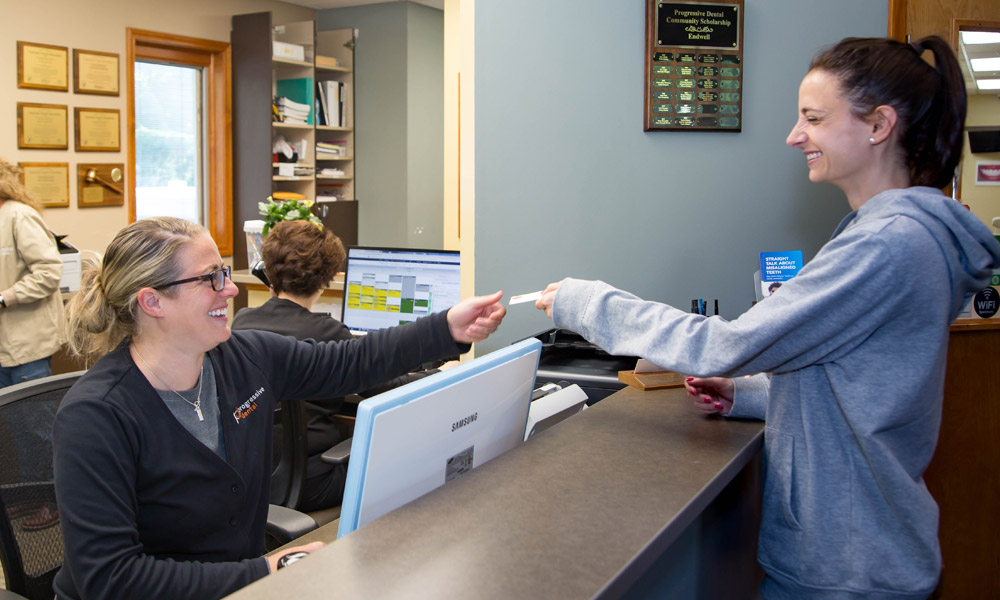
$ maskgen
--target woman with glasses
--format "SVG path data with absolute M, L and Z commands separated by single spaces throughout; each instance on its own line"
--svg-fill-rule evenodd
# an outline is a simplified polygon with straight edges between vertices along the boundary
M 80 292 L 69 305 L 70 346 L 81 355 L 100 359 L 65 396 L 54 423 L 55 479 L 66 557 L 54 584 L 57 597 L 68 599 L 124 597 L 209 599 L 222 597 L 275 570 L 279 556 L 298 550 L 313 551 L 320 545 L 308 545 L 262 559 L 271 465 L 272 413 L 281 398 L 329 397 L 372 386 L 429 360 L 463 352 L 495 331 L 505 313 L 499 294 L 468 299 L 447 311 L 352 342 L 328 343 L 303 342 L 263 331 L 230 332 L 226 305 L 238 293 L 212 239 L 202 227 L 177 218 L 144 219 L 124 228 L 111 242 L 100 265 L 86 264 Z

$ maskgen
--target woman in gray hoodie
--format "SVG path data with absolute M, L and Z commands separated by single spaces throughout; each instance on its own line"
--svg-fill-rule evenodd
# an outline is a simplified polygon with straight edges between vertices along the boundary
M 686 385 L 703 411 L 765 420 L 764 502 L 758 556 L 766 575 L 761 590 L 767 599 L 836 598 L 925 599 L 935 588 L 941 568 L 937 507 L 921 478 L 934 452 L 940 423 L 949 326 L 973 291 L 986 286 L 992 269 L 1000 267 L 1000 245 L 981 221 L 938 189 L 948 184 L 961 156 L 966 102 L 963 79 L 952 51 L 944 41 L 934 36 L 909 44 L 883 39 L 846 39 L 817 55 L 799 89 L 799 117 L 786 142 L 804 153 L 811 181 L 834 183 L 844 192 L 852 210 L 813 260 L 775 294 L 732 321 L 692 314 L 658 303 L 645 301 L 601 282 L 569 279 L 549 285 L 536 306 L 554 318 L 556 325 L 573 330 L 613 354 L 640 356 L 666 368 L 692 375 Z M 933 53 L 934 67 L 921 58 L 925 50 Z

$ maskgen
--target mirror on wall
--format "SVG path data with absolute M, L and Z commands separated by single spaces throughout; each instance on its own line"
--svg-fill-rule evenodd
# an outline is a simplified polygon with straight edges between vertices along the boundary
M 957 42 L 959 61 L 965 77 L 969 94 L 1000 94 L 1000 22 L 971 21 L 967 22 L 956 20 L 953 42 Z
M 956 50 L 965 81 L 968 98 L 968 115 L 966 121 L 967 139 L 955 195 L 989 226 L 1000 216 L 1000 21 L 966 20 L 954 19 L 952 30 L 952 45 Z

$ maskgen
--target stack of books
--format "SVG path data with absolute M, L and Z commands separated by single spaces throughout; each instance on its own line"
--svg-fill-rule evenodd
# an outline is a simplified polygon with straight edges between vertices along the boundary
M 319 170 L 319 175 L 326 176 L 338 177 L 342 177 L 345 175 L 345 171 L 341 169 L 332 167 L 326 167 Z
M 316 55 L 315 59 L 315 63 L 317 67 L 329 67 L 334 68 L 338 66 L 338 62 L 337 58 L 319 55 Z
M 346 141 L 342 140 L 337 140 L 332 142 L 317 142 L 316 147 L 316 159 L 343 157 L 346 156 Z
M 309 119 L 310 111 L 308 105 L 296 102 L 284 97 L 277 97 L 275 100 L 275 105 L 278 117 L 281 122 L 288 123 L 307 124 Z
M 320 202 L 341 201 L 346 199 L 346 189 L 345 184 L 318 183 L 316 187 L 316 199 Z

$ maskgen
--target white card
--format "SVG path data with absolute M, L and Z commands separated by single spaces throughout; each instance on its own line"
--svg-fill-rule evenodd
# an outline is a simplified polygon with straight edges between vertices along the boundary
M 532 302 L 536 301 L 542 297 L 543 291 L 537 291 L 535 292 L 512 296 L 509 302 L 509 305 L 513 305 L 528 302 Z

